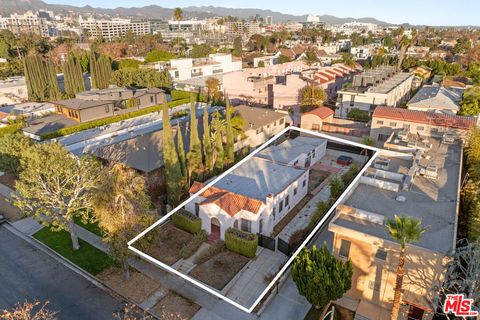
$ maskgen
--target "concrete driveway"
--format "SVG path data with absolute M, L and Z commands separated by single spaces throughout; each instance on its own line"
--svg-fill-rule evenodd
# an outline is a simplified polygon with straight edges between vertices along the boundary
M 50 300 L 49 309 L 59 311 L 58 319 L 113 319 L 112 314 L 122 308 L 123 304 L 85 279 L 22 239 L 12 233 L 3 226 L 0 226 L 0 310 L 13 307 L 17 302 L 30 301 L 37 299 L 42 302 Z

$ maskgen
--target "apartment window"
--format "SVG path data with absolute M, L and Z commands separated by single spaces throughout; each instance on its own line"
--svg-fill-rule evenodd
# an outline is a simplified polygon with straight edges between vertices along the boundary
M 384 123 L 384 121 L 377 120 L 379 121 L 375 122 L 378 124 L 376 125 L 383 125 Z
M 268 130 L 270 128 L 270 124 L 268 124 L 267 127 Z
M 251 232 L 251 222 L 250 220 L 242 219 L 241 220 L 241 230 L 248 232 Z
M 260 219 L 259 222 L 259 233 L 261 234 L 263 231 L 263 219 Z
M 396 127 L 397 125 L 397 123 L 395 122 L 391 122 L 388 124 L 392 127 Z
M 280 119 L 279 121 L 279 125 L 282 125 L 284 123 L 284 119 Z
M 349 256 L 349 254 L 351 243 L 350 241 L 342 239 L 341 241 L 341 245 L 339 255 L 341 257 L 348 258 Z
M 150 102 L 153 103 L 154 103 L 154 97 L 152 96 L 150 96 Z
M 105 113 L 109 113 L 109 105 L 107 105 L 109 104 L 105 105 Z
M 139 107 L 141 103 L 140 99 L 138 97 L 136 100 L 136 106 Z
M 179 78 L 179 71 L 175 71 L 174 76 L 175 78 Z
M 289 195 L 287 195 L 285 199 L 285 206 L 286 208 L 289 204 Z
M 352 95 L 350 101 L 350 105 L 352 108 L 355 104 L 355 97 L 356 96 Z
M 277 124 L 277 122 L 275 120 L 273 126 L 276 126 Z M 280 106 L 281 108 L 281 105 Z
M 282 212 L 283 210 L 283 206 L 284 204 L 282 199 L 279 204 L 279 212 Z
M 315 149 L 313 149 L 312 152 L 312 158 L 315 158 L 316 156 Z
M 386 261 L 387 257 L 387 252 L 384 250 L 379 248 L 376 253 L 375 258 L 379 260 Z
M 298 189 L 299 188 L 295 188 L 293 192 L 294 196 L 297 195 Z
M 256 134 L 261 134 L 259 133 L 263 132 L 263 127 L 260 128 L 256 130 Z
M 320 125 L 318 124 L 312 124 L 312 130 L 319 131 L 320 131 Z
M 296 160 L 293 165 L 296 166 L 298 165 L 298 160 Z
M 272 213 L 273 217 L 274 221 L 275 220 L 276 214 L 276 207 L 273 207 Z
M 424 131 L 424 127 L 422 126 L 417 126 L 416 129 L 418 131 Z
M 303 181 L 302 185 L 304 189 L 306 186 L 306 180 L 307 179 L 303 180 Z
M 199 210 L 200 206 L 199 208 L 199 203 L 195 203 L 195 213 L 198 218 L 199 214 Z

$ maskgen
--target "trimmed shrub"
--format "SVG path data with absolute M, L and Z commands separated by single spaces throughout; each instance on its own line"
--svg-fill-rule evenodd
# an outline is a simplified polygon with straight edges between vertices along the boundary
M 204 230 L 200 230 L 200 232 L 196 233 L 190 241 L 190 242 L 185 245 L 181 250 L 181 256 L 183 259 L 187 259 L 193 255 L 199 248 L 204 241 L 208 238 L 208 233 Z
M 334 201 L 334 200 L 331 199 L 326 202 L 321 201 L 317 203 L 315 212 L 312 216 L 310 221 L 307 227 L 308 231 L 312 231 L 318 223 L 327 212 L 332 205 Z
M 247 257 L 251 258 L 255 257 L 258 244 L 258 239 L 257 235 L 234 228 L 228 228 L 225 233 L 225 244 L 228 250 L 232 251 Z
M 195 234 L 201 231 L 201 219 L 193 214 L 185 210 L 181 210 L 172 215 L 172 221 L 175 226 L 179 228 L 192 234 Z
M 352 164 L 348 170 L 348 171 L 344 173 L 341 177 L 341 178 L 345 185 L 347 185 L 351 183 L 357 174 L 358 174 L 359 170 L 358 166 L 354 164 Z
M 190 95 L 191 93 L 187 91 L 175 90 L 171 90 L 170 94 L 172 99 L 172 101 L 186 99 L 190 99 Z
M 144 115 L 155 112 L 159 112 L 163 109 L 163 105 L 158 105 L 150 107 L 144 109 L 138 110 L 115 116 L 83 123 L 73 126 L 61 129 L 60 130 L 39 135 L 43 141 L 44 140 L 55 138 L 68 135 L 82 131 L 95 128 L 124 120 L 126 120 Z M 179 100 L 166 103 L 171 108 L 173 108 L 183 104 L 189 103 L 191 99 L 186 99 L 182 100 Z
M 368 111 L 362 110 L 357 108 L 353 108 L 348 112 L 347 117 L 347 118 L 355 121 L 367 122 L 370 120 L 369 113 Z
M 289 239 L 289 244 L 294 250 L 299 247 L 306 238 L 310 232 L 311 231 L 307 228 L 306 228 L 295 231 Z

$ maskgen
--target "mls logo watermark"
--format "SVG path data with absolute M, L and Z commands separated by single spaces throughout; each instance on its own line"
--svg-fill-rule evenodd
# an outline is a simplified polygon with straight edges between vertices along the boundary
M 475 317 L 479 315 L 478 311 L 473 310 L 473 299 L 464 298 L 466 297 L 461 294 L 448 294 L 445 302 L 443 308 L 444 313 L 447 314 L 451 313 L 455 316 L 460 317 Z

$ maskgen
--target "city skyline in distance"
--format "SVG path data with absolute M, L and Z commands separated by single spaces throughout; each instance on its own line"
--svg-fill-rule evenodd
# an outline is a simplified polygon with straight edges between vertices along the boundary
M 331 15 L 336 17 L 357 19 L 366 18 L 372 18 L 392 24 L 401 24 L 406 23 L 414 25 L 447 26 L 478 26 L 478 18 L 476 13 L 480 11 L 480 3 L 473 2 L 466 0 L 460 0 L 455 3 L 456 10 L 462 10 L 461 16 L 452 14 L 452 2 L 444 0 L 427 0 L 419 2 L 412 0 L 395 1 L 391 0 L 380 3 L 374 0 L 366 0 L 362 2 L 347 0 L 342 2 L 301 0 L 297 1 L 294 6 L 289 2 L 283 1 L 281 3 L 270 0 L 255 2 L 251 0 L 239 1 L 219 1 L 205 0 L 201 1 L 187 0 L 179 0 L 174 3 L 161 3 L 157 0 L 140 0 L 136 1 L 126 0 L 106 0 L 101 3 L 91 0 L 45 0 L 49 4 L 71 5 L 81 7 L 87 5 L 96 8 L 114 9 L 120 7 L 134 7 L 138 8 L 155 5 L 166 8 L 182 7 L 188 9 L 194 9 L 206 12 L 210 8 L 203 8 L 210 6 L 238 9 L 269 10 L 289 15 L 303 16 L 308 14 L 323 15 Z M 470 10 L 464 10 L 468 6 Z

